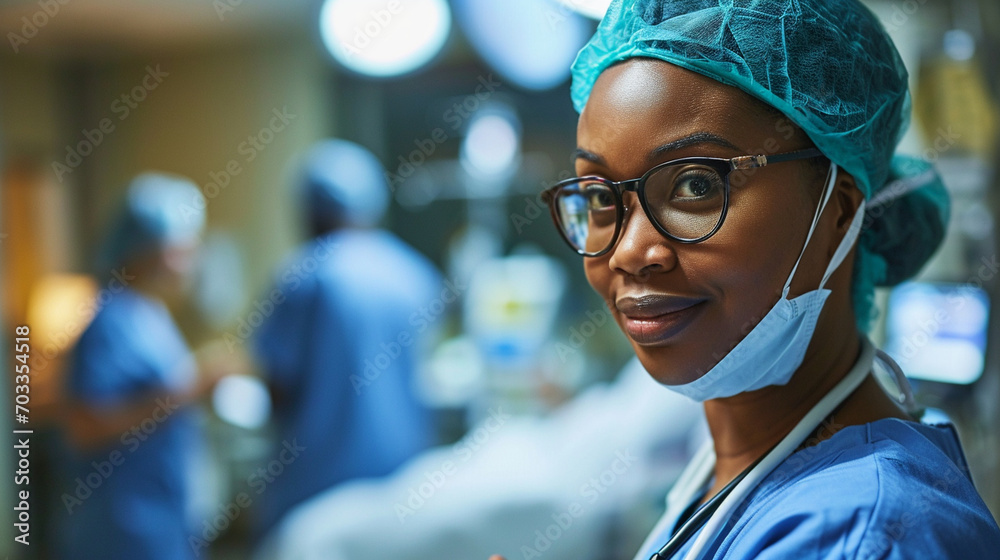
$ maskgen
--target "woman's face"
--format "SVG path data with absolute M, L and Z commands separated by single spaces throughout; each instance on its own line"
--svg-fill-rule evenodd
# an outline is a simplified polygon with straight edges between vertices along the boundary
M 720 230 L 702 243 L 680 244 L 660 235 L 640 208 L 635 192 L 623 194 L 627 210 L 617 246 L 603 256 L 584 258 L 586 277 L 603 298 L 647 370 L 662 384 L 682 384 L 700 377 L 726 355 L 774 305 L 805 241 L 824 178 L 809 161 L 796 161 L 761 167 L 740 182 L 731 174 L 730 209 Z M 577 176 L 596 175 L 617 181 L 637 178 L 658 163 L 685 157 L 729 157 L 786 152 L 809 147 L 807 139 L 786 120 L 782 122 L 743 92 L 684 69 L 653 59 L 632 59 L 604 70 L 597 81 L 578 123 Z M 829 256 L 821 244 L 812 242 L 793 281 L 790 297 L 817 288 Z

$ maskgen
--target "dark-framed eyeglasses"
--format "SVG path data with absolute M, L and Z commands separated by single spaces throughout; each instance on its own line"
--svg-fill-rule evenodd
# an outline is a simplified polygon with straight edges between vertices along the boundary
M 623 193 L 627 191 L 636 192 L 640 205 L 655 228 L 665 237 L 681 243 L 697 243 L 708 239 L 720 229 L 726 217 L 730 196 L 730 174 L 736 170 L 746 170 L 782 162 L 823 157 L 821 150 L 811 148 L 774 155 L 750 155 L 731 158 L 694 157 L 673 160 L 656 165 L 639 178 L 616 182 L 597 176 L 576 177 L 559 182 L 542 193 L 543 200 L 548 204 L 554 222 L 565 241 L 580 255 L 594 257 L 607 253 L 616 243 L 620 234 L 625 211 Z

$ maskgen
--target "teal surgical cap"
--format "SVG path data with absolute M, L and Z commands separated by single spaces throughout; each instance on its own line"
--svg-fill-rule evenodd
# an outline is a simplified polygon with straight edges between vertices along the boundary
M 129 259 L 143 256 L 153 251 L 172 246 L 189 245 L 197 242 L 205 226 L 205 200 L 196 185 L 186 178 L 160 173 L 144 173 L 135 177 L 128 185 L 124 204 L 110 233 L 103 245 L 99 273 L 108 274 L 110 269 L 125 264 Z
M 594 35 L 573 63 L 571 94 L 576 111 L 582 112 L 599 73 L 618 61 L 639 57 L 659 59 L 738 88 L 781 112 L 802 129 L 826 156 L 852 175 L 869 202 L 863 232 L 857 248 L 853 286 L 858 326 L 867 332 L 873 313 L 874 286 L 891 286 L 915 275 L 940 244 L 949 218 L 949 199 L 943 183 L 927 162 L 894 154 L 909 121 L 910 105 L 906 69 L 885 29 L 871 12 L 856 0 L 614 0 Z
M 357 226 L 372 226 L 379 222 L 387 209 L 389 198 L 388 185 L 383 166 L 371 152 L 359 145 L 339 139 L 321 141 L 313 146 L 307 154 L 304 162 L 302 180 L 303 195 L 306 211 L 321 223 L 344 223 Z

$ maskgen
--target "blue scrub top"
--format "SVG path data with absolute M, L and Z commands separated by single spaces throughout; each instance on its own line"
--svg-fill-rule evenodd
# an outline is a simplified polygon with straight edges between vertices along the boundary
M 186 559 L 195 557 L 187 541 L 192 533 L 188 513 L 187 477 L 191 451 L 203 442 L 192 411 L 168 399 L 152 407 L 148 418 L 107 447 L 87 452 L 71 451 L 64 487 L 60 489 L 62 508 L 55 513 L 62 543 L 60 558 L 101 559 Z M 103 406 L 118 406 L 133 398 L 164 391 L 177 392 L 189 386 L 197 375 L 194 359 L 164 304 L 127 289 L 115 294 L 96 315 L 75 346 L 68 374 L 68 394 L 99 410 Z
M 446 285 L 431 262 L 390 233 L 380 230 L 341 230 L 307 242 L 279 271 L 276 283 L 267 296 L 276 305 L 254 334 L 253 347 L 280 399 L 275 406 L 280 442 L 269 472 L 255 477 L 252 486 L 260 531 L 267 530 L 295 505 L 349 478 L 384 476 L 420 451 L 432 445 L 435 439 L 429 411 L 417 400 L 412 382 L 421 349 L 447 302 L 457 297 L 454 287 Z M 298 454 L 280 451 L 298 447 Z
M 1000 553 L 1000 529 L 974 487 L 956 433 L 951 425 L 927 425 L 896 419 L 883 419 L 869 424 L 845 427 L 827 440 L 792 454 L 755 488 L 725 526 L 715 543 L 707 548 L 705 558 L 776 560 L 891 559 L 952 559 L 997 558 Z M 668 541 L 674 528 L 670 526 L 640 558 L 648 558 Z M 693 536 L 672 558 L 684 558 L 697 537 Z

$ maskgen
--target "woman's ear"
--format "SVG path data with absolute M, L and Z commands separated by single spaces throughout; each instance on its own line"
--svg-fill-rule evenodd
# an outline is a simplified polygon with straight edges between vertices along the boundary
M 833 220 L 833 229 L 826 229 L 829 233 L 828 245 L 826 251 L 828 259 L 832 257 L 849 229 L 853 219 L 864 198 L 864 196 L 852 175 L 838 167 L 836 180 L 825 213 L 824 221 Z
M 851 174 L 838 167 L 838 175 L 834 187 L 834 191 L 831 196 L 835 212 L 836 220 L 835 224 L 838 242 L 846 233 L 859 207 L 864 199 L 864 195 Z

